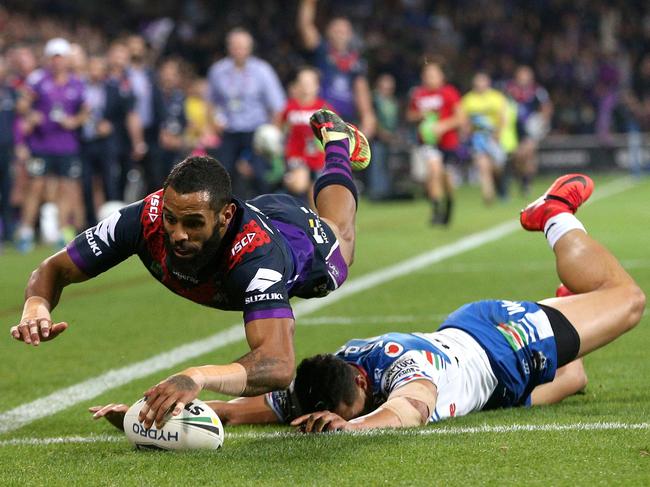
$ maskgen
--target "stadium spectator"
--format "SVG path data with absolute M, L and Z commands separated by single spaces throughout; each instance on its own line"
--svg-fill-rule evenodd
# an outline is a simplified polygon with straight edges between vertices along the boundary
M 495 185 L 501 186 L 503 170 L 506 160 L 506 155 L 500 143 L 501 132 L 507 119 L 507 102 L 505 97 L 502 93 L 491 87 L 491 78 L 486 72 L 477 72 L 473 79 L 472 90 L 462 97 L 461 105 L 469 123 L 471 134 L 470 138 L 473 161 L 478 171 L 483 199 L 486 204 L 492 203 L 496 195 Z
M 214 108 L 209 101 L 209 90 L 207 79 L 196 77 L 189 83 L 185 105 L 185 112 L 187 119 L 187 126 L 185 134 L 186 142 L 188 147 L 193 150 L 195 155 L 205 155 L 208 150 L 214 151 L 219 143 L 219 139 L 216 133 L 215 113 Z
M 249 32 L 238 27 L 227 34 L 227 57 L 215 63 L 210 69 L 208 75 L 210 91 L 210 100 L 214 105 L 220 117 L 222 136 L 221 144 L 217 152 L 217 157 L 233 177 L 233 185 L 240 195 L 244 189 L 240 171 L 250 175 L 254 193 L 259 194 L 266 192 L 267 187 L 266 178 L 268 164 L 265 159 L 255 154 L 252 148 L 253 134 L 258 127 L 269 122 L 281 112 L 286 104 L 284 91 L 274 70 L 267 62 L 253 55 L 254 40 Z M 236 167 L 241 158 L 247 161 L 243 166 Z
M 31 180 L 23 207 L 17 245 L 20 251 L 27 252 L 33 248 L 35 223 L 48 179 L 56 181 L 56 201 L 58 208 L 59 243 L 63 246 L 83 224 L 81 220 L 72 221 L 71 217 L 79 217 L 74 211 L 75 205 L 79 205 L 79 180 L 82 171 L 79 155 L 80 148 L 78 130 L 84 122 L 87 114 L 84 98 L 85 87 L 81 81 L 69 73 L 68 59 L 70 52 L 70 43 L 62 38 L 53 38 L 45 45 L 44 54 L 47 60 L 47 67 L 33 72 L 28 78 L 23 94 L 26 104 L 23 112 L 27 120 L 27 141 L 32 157 L 28 165 Z
M 504 88 L 505 94 L 512 98 L 517 104 L 516 124 L 518 141 L 518 145 L 514 159 L 516 173 L 521 182 L 523 194 L 528 194 L 531 183 L 537 171 L 536 149 L 539 143 L 549 131 L 553 109 L 548 92 L 536 82 L 534 73 L 531 67 L 523 65 L 516 69 L 514 78 L 506 83 Z
M 12 239 L 13 223 L 10 200 L 11 188 L 11 164 L 13 159 L 14 143 L 14 128 L 16 117 L 16 108 L 18 97 L 16 89 L 12 86 L 8 77 L 8 67 L 6 59 L 0 54 L 0 247 L 4 240 Z
M 423 64 L 421 75 L 422 84 L 414 88 L 411 94 L 406 120 L 417 124 L 417 134 L 420 145 L 418 156 L 426 166 L 426 185 L 427 193 L 432 205 L 431 224 L 449 225 L 453 206 L 453 186 L 452 175 L 448 168 L 458 162 L 459 130 L 464 120 L 460 101 L 461 97 L 459 91 L 446 81 L 442 65 L 437 60 Z
M 320 144 L 314 136 L 309 121 L 312 114 L 319 109 L 328 107 L 327 103 L 319 96 L 320 85 L 319 74 L 315 68 L 307 66 L 299 69 L 292 86 L 291 95 L 284 110 L 277 118 L 276 124 L 285 131 L 285 154 L 286 172 L 283 179 L 284 185 L 289 193 L 307 202 L 311 199 L 308 193 L 317 174 L 322 170 L 324 163 L 324 153 Z
M 147 146 L 140 117 L 135 107 L 135 95 L 133 91 L 129 75 L 130 54 L 127 46 L 122 42 L 114 42 L 109 48 L 107 53 L 108 69 L 108 84 L 111 85 L 111 90 L 119 95 L 119 110 L 115 111 L 112 121 L 114 133 L 113 141 L 119 165 L 119 200 L 126 199 L 125 188 L 128 174 L 133 168 L 133 163 L 141 161 L 147 152 Z
M 95 210 L 102 202 L 121 200 L 119 181 L 120 168 L 119 157 L 120 142 L 116 127 L 123 125 L 126 114 L 123 98 L 119 91 L 119 86 L 108 78 L 108 69 L 106 57 L 92 56 L 87 67 L 88 74 L 85 99 L 89 114 L 81 129 L 81 151 L 83 166 L 83 178 L 82 180 L 86 225 L 94 225 L 97 221 Z M 102 188 L 101 195 L 95 190 Z
M 315 23 L 317 6 L 317 0 L 301 0 L 298 13 L 297 24 L 304 48 L 311 53 L 311 63 L 319 69 L 322 75 L 321 84 L 322 96 L 335 112 L 344 118 L 358 122 L 361 130 L 369 137 L 373 137 L 376 127 L 376 120 L 372 104 L 372 97 L 366 75 L 366 64 L 359 51 L 354 46 L 354 33 L 350 20 L 340 16 L 334 16 L 329 20 L 326 30 L 326 39 L 323 39 Z
M 389 158 L 391 150 L 396 141 L 400 122 L 400 111 L 399 102 L 395 94 L 396 86 L 394 77 L 388 73 L 383 73 L 376 80 L 373 95 L 373 107 L 376 115 L 377 123 L 375 137 L 371 143 L 372 153 L 372 164 L 367 171 L 367 196 L 373 200 L 381 200 L 389 197 L 392 192 L 389 164 Z
M 156 178 L 160 173 L 159 167 L 160 161 L 156 159 L 159 154 L 159 144 L 160 126 L 163 111 L 161 95 L 154 71 L 149 62 L 147 45 L 143 37 L 139 35 L 132 35 L 127 38 L 126 43 L 130 56 L 130 64 L 127 72 L 131 89 L 135 98 L 135 110 L 138 115 L 144 136 L 144 144 L 140 143 L 133 148 L 135 154 L 139 157 L 144 170 L 144 177 L 147 191 L 153 191 L 158 187 Z
M 180 62 L 174 58 L 163 61 L 158 71 L 158 75 L 162 104 L 162 117 L 159 135 L 159 153 L 157 157 L 158 163 L 155 167 L 151 177 L 158 187 L 162 185 L 166 176 L 170 172 L 173 165 L 183 158 L 185 146 L 184 136 L 187 123 L 185 112 L 185 95 L 182 89 L 182 81 Z

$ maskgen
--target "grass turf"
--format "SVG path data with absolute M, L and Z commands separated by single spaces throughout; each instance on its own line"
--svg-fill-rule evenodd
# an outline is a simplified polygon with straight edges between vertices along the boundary
M 339 434 L 317 437 L 253 435 L 257 432 L 287 431 L 281 427 L 229 427 L 223 451 L 171 453 L 133 451 L 126 441 L 47 445 L 0 445 L 0 477 L 2 484 L 92 485 L 175 484 L 191 482 L 216 485 L 243 484 L 350 485 L 362 482 L 372 485 L 479 484 L 546 484 L 647 485 L 650 480 L 650 429 L 590 431 L 520 431 L 436 435 L 400 434 L 357 436 Z M 138 261 L 132 259 L 97 279 L 66 290 L 54 318 L 69 320 L 71 328 L 61 337 L 36 349 L 4 339 L 0 369 L 0 413 L 116 367 L 135 362 L 231 326 L 240 319 L 239 313 L 225 313 L 197 306 L 173 295 L 152 280 Z M 541 236 L 519 231 L 498 240 L 345 299 L 304 318 L 305 325 L 297 327 L 296 344 L 298 357 L 335 349 L 349 338 L 374 335 L 388 331 L 432 331 L 443 316 L 465 302 L 484 298 L 539 299 L 552 294 L 557 283 L 552 256 Z M 585 393 L 552 407 L 482 412 L 427 428 L 445 428 L 461 426 L 529 424 L 544 425 L 604 422 L 643 423 L 649 416 L 647 382 L 650 366 L 646 353 L 650 342 L 647 315 L 636 330 L 585 359 L 590 382 Z M 360 206 L 357 255 L 351 279 L 513 218 L 525 201 L 519 198 L 484 209 L 474 187 L 459 191 L 456 218 L 450 230 L 432 229 L 426 225 L 429 208 L 423 201 Z M 617 255 L 647 293 L 650 289 L 650 214 L 647 203 L 650 181 L 644 180 L 631 189 L 580 209 L 580 217 L 587 229 Z M 135 401 L 141 392 L 162 378 L 191 364 L 227 362 L 247 351 L 243 341 L 105 393 L 99 397 L 0 436 L 0 440 L 118 433 L 106 422 L 93 422 L 85 409 L 92 404 Z M 19 318 L 22 292 L 28 274 L 49 251 L 44 249 L 24 257 L 10 250 L 1 256 L 0 317 L 8 327 Z M 596 177 L 596 193 L 613 177 Z M 541 181 L 536 189 L 541 192 L 549 181 Z M 201 398 L 217 397 L 207 392 Z

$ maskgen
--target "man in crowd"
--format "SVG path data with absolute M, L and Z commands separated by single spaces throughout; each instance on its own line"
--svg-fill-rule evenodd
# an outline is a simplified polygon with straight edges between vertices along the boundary
M 236 190 L 243 189 L 241 172 L 250 173 L 253 193 L 259 195 L 267 190 L 266 177 L 268 162 L 254 153 L 252 146 L 253 136 L 256 129 L 263 124 L 268 123 L 281 113 L 286 103 L 284 91 L 274 70 L 267 62 L 253 55 L 254 39 L 248 31 L 238 28 L 229 32 L 226 39 L 228 56 L 214 64 L 210 69 L 208 75 L 210 98 L 221 118 L 222 141 L 217 153 L 218 158 L 233 178 L 233 183 Z M 248 161 L 245 169 L 235 166 L 240 159 Z
M 53 38 L 45 45 L 44 53 L 48 64 L 46 68 L 34 71 L 28 78 L 26 86 L 22 91 L 24 98 L 22 110 L 28 135 L 27 142 L 32 156 L 27 167 L 31 177 L 27 198 L 24 202 L 20 227 L 18 231 L 18 249 L 23 252 L 31 251 L 34 244 L 34 229 L 39 208 L 43 198 L 47 180 L 57 184 L 58 223 L 60 236 L 59 240 L 62 245 L 73 236 L 76 229 L 82 226 L 82 221 L 69 221 L 74 214 L 74 207 L 78 204 L 79 186 L 78 182 L 81 175 L 80 144 L 78 130 L 86 119 L 87 109 L 84 102 L 85 86 L 79 79 L 71 75 L 69 71 L 68 59 L 70 52 L 70 43 L 62 38 Z
M 313 58 L 310 62 L 321 71 L 321 95 L 334 111 L 344 118 L 358 122 L 360 129 L 369 137 L 374 136 L 376 122 L 369 85 L 366 76 L 366 66 L 359 52 L 353 45 L 353 30 L 350 21 L 344 17 L 336 16 L 330 19 L 326 31 L 326 39 L 323 39 L 315 23 L 316 17 L 317 0 L 301 0 L 298 13 L 297 26 L 305 49 L 310 52 Z
M 548 92 L 536 82 L 533 70 L 528 66 L 523 65 L 517 68 L 514 78 L 505 85 L 505 93 L 517 104 L 517 113 L 516 122 L 518 142 L 518 146 L 514 156 L 515 169 L 520 180 L 523 194 L 527 194 L 533 179 L 537 172 L 537 162 L 536 151 L 539 143 L 549 130 L 553 108 Z

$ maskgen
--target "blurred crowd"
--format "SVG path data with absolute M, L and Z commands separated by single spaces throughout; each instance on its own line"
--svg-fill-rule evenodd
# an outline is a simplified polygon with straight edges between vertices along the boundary
M 278 2 L 184 0 L 154 3 L 120 0 L 99 9 L 88 2 L 26 0 L 0 8 L 0 237 L 15 241 L 20 251 L 29 251 L 38 239 L 61 246 L 80 230 L 99 221 L 108 202 L 129 203 L 160 187 L 173 164 L 190 153 L 211 154 L 231 172 L 236 193 L 244 197 L 271 191 L 286 191 L 308 201 L 311 184 L 323 165 L 323 154 L 311 134 L 308 118 L 317 108 L 330 108 L 354 123 L 371 139 L 373 162 L 364 177 L 365 195 L 373 199 L 389 198 L 394 192 L 388 161 L 395 146 L 412 146 L 411 177 L 422 184 L 432 204 L 431 224 L 448 224 L 452 214 L 454 177 L 464 165 L 475 171 L 486 204 L 506 195 L 504 168 L 511 168 L 525 193 L 536 170 L 535 157 L 538 144 L 548 133 L 597 134 L 605 144 L 613 132 L 650 131 L 650 9 L 644 1 L 535 0 L 530 2 L 502 1 L 358 0 L 301 0 Z

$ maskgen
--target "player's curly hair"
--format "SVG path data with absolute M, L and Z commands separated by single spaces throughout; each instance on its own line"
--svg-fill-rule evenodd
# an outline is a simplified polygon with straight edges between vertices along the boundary
M 334 411 L 341 402 L 350 405 L 354 402 L 356 393 L 355 382 L 356 375 L 354 369 L 342 359 L 330 354 L 321 354 L 303 360 L 298 367 L 294 384 L 294 392 L 299 403 L 302 414 L 325 410 Z
M 210 206 L 212 210 L 219 211 L 223 206 L 231 201 L 232 195 L 231 179 L 225 168 L 214 158 L 207 156 L 190 156 L 174 166 L 164 183 L 163 189 L 170 187 L 180 194 L 185 194 L 206 191 L 210 194 Z

